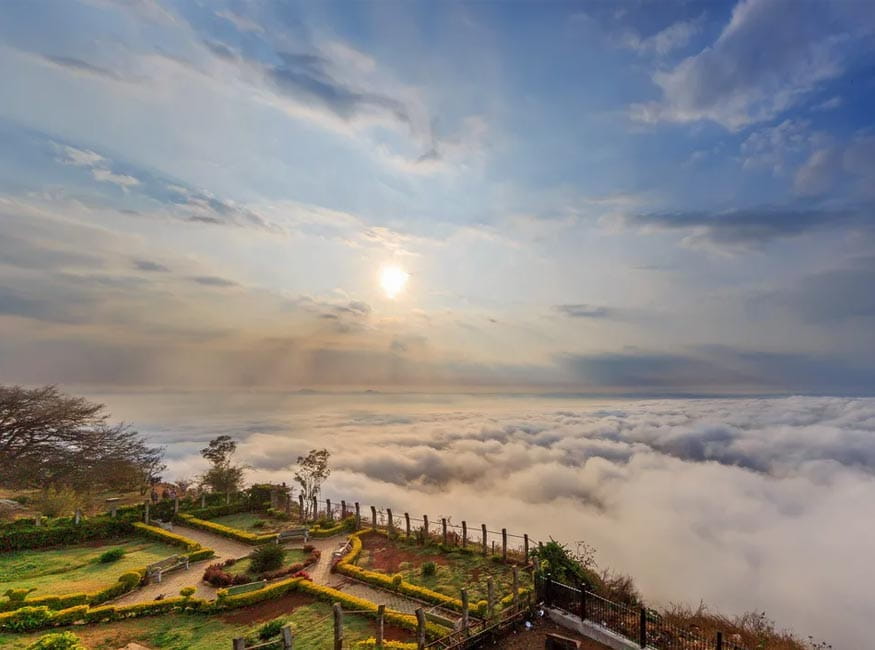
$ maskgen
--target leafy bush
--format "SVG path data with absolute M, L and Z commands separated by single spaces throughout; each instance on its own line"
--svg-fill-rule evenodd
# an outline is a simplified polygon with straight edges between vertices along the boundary
M 62 488 L 58 489 L 50 488 L 42 491 L 34 500 L 33 508 L 46 516 L 51 517 L 68 516 L 74 513 L 77 508 L 84 504 L 82 497 L 73 490 L 68 488 Z
M 118 547 L 106 551 L 101 554 L 97 560 L 101 563 L 109 563 L 114 562 L 119 560 L 123 557 L 125 553 L 125 548 Z
M 214 564 L 209 566 L 208 566 L 203 575 L 203 580 L 214 587 L 219 588 L 230 586 L 233 584 L 233 576 L 225 571 L 222 564 Z
M 192 586 L 183 588 L 180 592 L 180 596 L 184 598 L 190 598 L 196 592 L 196 588 Z
M 280 619 L 275 619 L 261 626 L 258 631 L 258 638 L 263 641 L 266 641 L 280 633 L 283 623 Z
M 85 646 L 81 644 L 79 639 L 73 632 L 65 631 L 67 632 L 48 634 L 40 637 L 37 641 L 27 646 L 27 650 L 86 650 Z
M 15 603 L 19 603 L 24 602 L 26 596 L 36 590 L 36 588 L 22 589 L 9 589 L 3 594 L 8 598 L 10 602 Z
M 392 575 L 392 585 L 395 590 L 399 589 L 403 580 L 403 575 L 399 573 Z
M 257 548 L 249 554 L 251 573 L 261 573 L 278 569 L 282 566 L 285 558 L 285 551 L 280 545 L 264 545 Z
M 0 615 L 0 627 L 15 632 L 25 632 L 38 629 L 46 625 L 52 619 L 52 614 L 48 607 L 44 606 L 37 607 L 23 607 L 15 611 L 6 614 Z
M 483 618 L 487 615 L 488 611 L 488 601 L 484 600 L 479 600 L 476 604 L 474 608 L 475 615 L 479 617 Z
M 5 526 L 0 529 L 0 552 L 17 550 L 42 548 L 50 546 L 72 545 L 97 539 L 107 539 L 131 535 L 132 525 L 129 521 L 101 517 L 83 521 L 78 525 L 57 520 L 48 525 L 34 526 L 31 521 L 25 521 L 26 525 Z
M 305 544 L 302 549 L 304 553 L 310 553 L 315 549 L 314 545 L 310 544 Z
M 433 576 L 436 574 L 436 564 L 432 561 L 428 561 L 423 563 L 421 567 L 421 572 L 424 577 Z

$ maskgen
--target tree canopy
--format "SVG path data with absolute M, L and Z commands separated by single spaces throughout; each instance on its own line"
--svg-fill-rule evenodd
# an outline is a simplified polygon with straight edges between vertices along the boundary
M 328 463 L 331 453 L 326 449 L 311 449 L 307 456 L 297 457 L 297 470 L 294 476 L 296 482 L 301 486 L 302 493 L 307 505 L 311 502 L 313 498 L 318 496 L 323 482 L 327 479 L 330 474 Z
M 0 485 L 13 488 L 67 486 L 77 489 L 96 488 L 130 489 L 148 484 L 164 471 L 163 448 L 149 446 L 141 435 L 126 423 L 111 423 L 104 405 L 79 397 L 65 394 L 53 386 L 34 388 L 0 386 Z
M 221 435 L 211 440 L 206 448 L 201 450 L 201 455 L 211 463 L 211 467 L 201 476 L 201 484 L 216 492 L 233 492 L 242 488 L 245 467 L 232 464 L 232 458 L 237 448 L 237 443 L 229 435 Z

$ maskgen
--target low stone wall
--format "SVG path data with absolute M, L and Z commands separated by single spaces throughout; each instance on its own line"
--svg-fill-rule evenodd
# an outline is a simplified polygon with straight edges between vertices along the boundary
M 558 609 L 547 607 L 545 611 L 551 620 L 564 627 L 591 639 L 614 650 L 640 650 L 640 646 L 608 629 L 590 621 L 585 621 L 575 616 Z

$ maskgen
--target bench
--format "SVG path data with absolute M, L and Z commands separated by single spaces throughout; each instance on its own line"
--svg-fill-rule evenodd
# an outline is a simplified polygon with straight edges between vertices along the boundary
M 167 522 L 159 520 L 153 520 L 152 524 L 153 523 L 164 530 L 171 532 L 173 532 L 173 525 L 172 521 L 167 521 Z
M 164 573 L 180 568 L 189 569 L 189 560 L 188 556 L 181 556 L 175 555 L 164 559 L 156 563 L 148 565 L 146 573 L 148 580 L 151 582 L 154 577 L 159 584 Z
M 295 539 L 302 539 L 305 543 L 308 542 L 309 536 L 309 528 L 305 527 L 300 527 L 298 528 L 293 528 L 282 530 L 277 533 L 276 543 L 279 545 Z
M 332 562 L 339 560 L 348 553 L 351 548 L 351 540 L 347 540 L 346 542 L 340 545 L 337 549 L 332 552 Z
M 268 581 L 264 580 L 255 582 L 232 586 L 227 588 L 227 594 L 230 596 L 246 593 L 258 590 L 266 586 Z

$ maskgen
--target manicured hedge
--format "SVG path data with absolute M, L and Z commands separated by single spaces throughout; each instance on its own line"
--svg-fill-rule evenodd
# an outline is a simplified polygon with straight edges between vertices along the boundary
M 190 539 L 178 534 L 165 530 L 162 528 L 145 524 L 141 522 L 136 522 L 133 525 L 137 532 L 144 535 L 168 544 L 185 547 L 187 551 L 192 552 L 197 551 L 202 548 L 200 544 Z
M 146 573 L 146 569 L 142 568 L 135 571 L 126 572 L 119 577 L 118 581 L 100 591 L 87 593 L 83 592 L 71 593 L 59 596 L 55 595 L 38 597 L 21 601 L 8 600 L 0 605 L 0 611 L 14 611 L 26 607 L 46 607 L 51 610 L 58 611 L 81 605 L 88 605 L 95 606 L 129 592 L 138 587 Z
M 392 576 L 363 569 L 354 564 L 362 550 L 361 535 L 373 531 L 363 530 L 350 535 L 351 543 L 350 551 L 336 564 L 336 571 L 343 574 L 390 591 L 395 591 L 416 598 L 444 606 L 458 611 L 462 611 L 462 603 L 460 599 L 453 598 L 440 593 L 402 580 L 399 584 Z
M 204 508 L 197 508 L 185 511 L 184 513 L 200 519 L 210 519 L 221 516 L 236 514 L 243 512 L 249 512 L 253 510 L 247 503 L 239 502 L 241 503 L 224 504 L 220 505 L 208 506 Z
M 378 646 L 376 639 L 372 637 L 368 639 L 356 642 L 356 648 L 361 648 L 365 649 L 372 648 L 381 648 L 384 650 L 417 650 L 418 646 L 416 643 L 409 643 L 391 640 L 384 640 L 382 644 Z
M 324 538 L 334 536 L 340 534 L 349 530 L 349 524 L 345 521 L 341 521 L 336 525 L 329 528 L 311 527 L 309 531 L 310 536 L 316 538 Z
M 78 525 L 70 523 L 61 525 L 39 526 L 17 526 L 0 530 L 0 551 L 11 551 L 43 548 L 52 546 L 71 545 L 93 540 L 113 538 L 130 535 L 133 531 L 131 522 L 119 519 L 103 518 L 95 518 L 81 521 Z
M 252 544 L 262 544 L 275 541 L 276 537 L 276 533 L 268 534 L 257 534 L 251 533 L 227 526 L 195 517 L 189 514 L 180 514 L 179 517 L 184 524 L 231 539 L 245 543 Z

